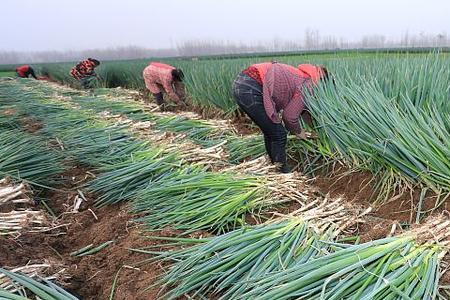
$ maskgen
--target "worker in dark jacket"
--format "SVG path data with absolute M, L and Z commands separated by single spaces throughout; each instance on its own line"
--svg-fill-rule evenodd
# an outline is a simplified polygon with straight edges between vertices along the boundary
M 27 65 L 22 65 L 24 66 L 20 66 L 15 69 L 17 76 L 21 78 L 27 78 L 31 75 L 34 79 L 38 79 L 37 78 L 35 74 L 34 70 L 31 66 Z
M 305 109 L 304 93 L 306 89 L 311 89 L 313 84 L 317 83 L 317 78 L 321 78 L 325 73 L 324 68 L 317 67 L 312 79 L 311 75 L 303 73 L 300 69 L 285 64 L 277 63 L 261 63 L 250 66 L 238 75 L 233 84 L 233 93 L 236 100 L 241 109 L 258 125 L 264 134 L 264 138 L 266 151 L 273 163 L 277 164 L 281 172 L 286 173 L 291 171 L 287 164 L 286 151 L 287 133 L 286 129 L 298 137 L 303 139 L 307 138 L 307 133 L 300 127 L 299 118 Z
M 92 58 L 88 58 L 88 59 L 81 61 L 75 66 L 72 68 L 70 72 L 71 76 L 78 80 L 83 88 L 86 89 L 90 88 L 92 86 L 92 82 L 97 76 L 94 69 L 101 64 L 98 60 Z

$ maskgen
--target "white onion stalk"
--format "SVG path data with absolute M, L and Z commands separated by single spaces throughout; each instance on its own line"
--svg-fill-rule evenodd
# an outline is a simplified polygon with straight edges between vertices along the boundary
M 25 184 L 21 183 L 17 185 L 12 184 L 8 178 L 4 178 L 0 180 L 0 205 L 11 202 L 14 203 L 34 203 L 29 196 L 30 192 Z
M 52 227 L 50 222 L 43 211 L 28 210 L 20 211 L 15 210 L 7 213 L 0 213 L 0 235 L 7 235 L 15 233 L 19 231 L 25 230 L 28 232 L 38 232 L 49 231 L 55 227 Z

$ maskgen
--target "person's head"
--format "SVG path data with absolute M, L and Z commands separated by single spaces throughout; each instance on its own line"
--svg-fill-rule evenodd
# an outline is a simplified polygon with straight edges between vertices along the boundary
M 97 60 L 92 58 L 88 58 L 88 60 L 92 62 L 96 67 L 100 65 L 100 61 Z
M 172 73 L 172 76 L 175 81 L 179 81 L 179 82 L 183 81 L 184 77 L 184 75 L 181 69 L 173 69 L 171 73 Z
M 329 79 L 329 74 L 327 68 L 324 66 L 319 66 L 321 75 L 320 74 L 320 79 L 326 81 Z
M 331 82 L 335 87 L 336 83 L 334 77 L 329 73 L 326 67 L 322 66 L 320 66 L 321 73 L 320 80 L 321 80 L 325 82 Z

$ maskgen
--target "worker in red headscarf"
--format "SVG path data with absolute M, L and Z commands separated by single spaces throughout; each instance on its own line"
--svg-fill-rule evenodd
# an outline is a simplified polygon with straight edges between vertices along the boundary
M 300 70 L 300 75 L 305 78 L 309 78 L 315 84 L 317 84 L 320 79 L 324 78 L 328 79 L 328 73 L 327 69 L 323 66 L 317 66 L 310 64 L 302 64 L 298 65 L 298 67 L 299 72 Z
M 147 88 L 154 96 L 159 107 L 163 110 L 165 109 L 165 105 L 163 97 L 164 92 L 168 94 L 169 98 L 179 106 L 184 107 L 186 106 L 185 99 L 185 93 L 183 81 L 184 75 L 182 70 L 166 64 L 156 62 L 152 62 L 143 70 L 143 77 Z
M 313 84 L 317 84 L 318 83 L 320 79 L 328 79 L 329 77 L 327 69 L 323 66 L 317 66 L 310 64 L 299 64 L 298 68 L 302 77 L 310 79 Z M 308 109 L 306 108 L 305 108 L 301 115 L 302 119 L 306 123 L 311 127 L 312 127 L 312 117 Z
M 233 84 L 233 93 L 238 105 L 256 124 L 263 131 L 266 151 L 272 162 L 278 165 L 280 172 L 287 173 L 291 171 L 287 164 L 286 151 L 287 133 L 286 129 L 298 137 L 303 139 L 307 138 L 307 133 L 300 127 L 299 118 L 305 110 L 305 104 L 304 97 L 305 89 L 311 89 L 321 78 L 325 78 L 326 71 L 323 67 L 318 67 L 314 70 L 310 69 L 300 69 L 284 64 L 273 62 L 266 63 L 254 64 L 243 71 L 238 75 Z
M 34 70 L 31 66 L 27 65 L 24 65 L 20 66 L 15 69 L 16 73 L 19 78 L 27 78 L 31 75 L 34 79 L 37 79 Z

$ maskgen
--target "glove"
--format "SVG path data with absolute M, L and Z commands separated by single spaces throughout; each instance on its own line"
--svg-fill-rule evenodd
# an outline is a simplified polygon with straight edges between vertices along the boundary
M 296 135 L 297 137 L 297 138 L 305 140 L 306 139 L 314 139 L 318 138 L 317 134 L 309 132 L 307 132 L 304 130 L 302 130 L 301 133 Z

